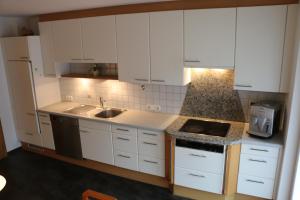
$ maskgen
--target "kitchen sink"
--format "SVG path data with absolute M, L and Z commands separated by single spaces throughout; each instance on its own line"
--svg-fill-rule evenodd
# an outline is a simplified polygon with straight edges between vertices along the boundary
M 83 114 L 88 112 L 94 109 L 96 109 L 96 106 L 88 105 L 82 105 L 75 107 L 64 111 L 65 113 L 76 114 Z
M 102 118 L 112 118 L 117 116 L 124 112 L 125 110 L 118 109 L 114 108 L 109 108 L 111 109 L 106 109 L 96 114 L 95 117 Z

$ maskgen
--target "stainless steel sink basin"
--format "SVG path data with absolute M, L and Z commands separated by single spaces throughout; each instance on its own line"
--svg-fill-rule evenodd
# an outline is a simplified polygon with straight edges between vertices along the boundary
M 110 109 L 106 109 L 96 114 L 95 117 L 102 118 L 112 118 L 117 116 L 124 112 L 125 110 L 118 109 L 112 108 Z

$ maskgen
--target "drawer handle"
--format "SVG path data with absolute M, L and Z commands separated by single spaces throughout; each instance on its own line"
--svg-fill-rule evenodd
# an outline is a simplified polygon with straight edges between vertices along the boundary
M 129 141 L 131 140 L 127 138 L 117 137 L 117 139 L 125 141 Z
M 136 81 L 140 81 L 147 82 L 149 80 L 147 79 L 135 79 Z
M 33 136 L 33 133 L 25 132 L 26 136 L 27 135 Z
M 48 118 L 48 116 L 46 115 L 39 114 L 39 117 Z
M 76 61 L 79 61 L 83 59 L 76 58 L 74 58 L 70 60 Z
M 84 130 L 80 130 L 81 133 L 89 133 L 89 131 Z
M 50 126 L 50 123 L 42 122 L 40 123 L 44 125 Z
M 202 178 L 204 178 L 206 177 L 202 175 L 192 174 L 194 173 L 189 173 L 190 177 L 191 176 Z
M 155 146 L 158 144 L 146 142 L 142 142 L 145 144 Z
M 186 60 L 183 62 L 189 62 L 196 63 L 200 63 L 200 60 Z
M 143 161 L 149 163 L 154 164 L 158 164 L 158 162 L 146 160 Z
M 124 131 L 128 132 L 130 130 L 126 129 L 118 128 L 115 130 Z
M 251 88 L 253 86 L 249 85 L 239 84 L 235 84 L 236 87 L 240 87 Z
M 20 59 L 28 59 L 28 57 L 20 57 Z
M 150 80 L 153 82 L 165 82 L 165 80 Z
M 204 155 L 199 155 L 191 153 L 190 156 L 198 157 L 202 158 L 206 158 L 206 156 Z
M 248 160 L 254 162 L 267 163 L 267 161 L 263 160 L 250 159 Z
M 264 149 L 250 148 L 250 150 L 264 152 L 270 152 L 268 150 Z
M 88 61 L 89 60 L 91 60 L 91 61 L 95 59 L 92 58 L 87 58 L 83 59 Z
M 35 116 L 35 114 L 33 113 L 26 113 L 26 115 L 31 116 Z
M 144 135 L 155 136 L 157 136 L 157 134 L 151 133 L 149 133 L 143 132 Z
M 119 157 L 128 158 L 129 160 L 130 156 L 126 156 L 121 154 L 118 154 Z
M 247 182 L 256 183 L 260 184 L 264 184 L 265 183 L 261 181 L 249 180 L 251 179 L 246 179 Z

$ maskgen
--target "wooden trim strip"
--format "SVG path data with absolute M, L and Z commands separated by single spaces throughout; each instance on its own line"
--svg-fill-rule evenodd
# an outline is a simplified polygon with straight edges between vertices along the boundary
M 241 7 L 254 6 L 276 5 L 289 4 L 297 4 L 300 0 L 176 0 L 174 1 L 168 1 L 151 3 L 147 3 L 124 5 L 119 6 L 103 7 L 90 9 L 61 12 L 56 13 L 44 14 L 39 16 L 39 21 L 50 21 L 67 19 L 71 19 L 89 17 L 101 16 L 121 14 L 135 13 L 150 12 L 159 11 L 182 10 L 196 9 L 215 8 Z

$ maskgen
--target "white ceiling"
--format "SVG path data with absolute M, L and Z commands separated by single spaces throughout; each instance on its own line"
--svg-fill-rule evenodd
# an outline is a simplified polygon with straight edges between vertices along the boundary
M 36 15 L 56 12 L 86 9 L 91 8 L 111 6 L 120 5 L 132 4 L 141 3 L 147 3 L 152 2 L 165 1 L 167 0 L 0 0 L 0 16 L 11 16 Z

